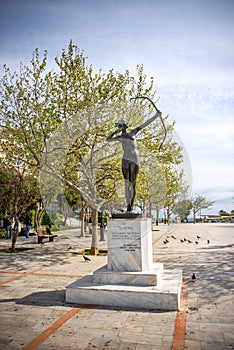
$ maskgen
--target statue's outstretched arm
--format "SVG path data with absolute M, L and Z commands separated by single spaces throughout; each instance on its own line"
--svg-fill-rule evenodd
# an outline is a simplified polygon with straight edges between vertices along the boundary
M 162 146 L 165 141 L 167 134 L 166 126 L 165 125 L 163 120 L 161 111 L 159 110 L 158 109 L 155 104 L 149 97 L 143 96 L 138 96 L 130 99 L 137 99 L 141 98 L 142 99 L 146 99 L 152 104 L 156 111 L 156 114 L 148 120 L 136 128 L 131 131 L 132 135 L 136 135 L 137 133 L 148 125 L 154 120 L 158 117 L 160 118 L 164 131 L 164 137 L 159 147 L 159 152 Z
M 157 111 L 156 114 L 149 119 L 147 120 L 139 126 L 132 130 L 131 133 L 132 135 L 136 135 L 138 132 L 146 127 L 151 123 L 158 117 L 162 118 L 161 117 L 161 112 L 159 111 Z

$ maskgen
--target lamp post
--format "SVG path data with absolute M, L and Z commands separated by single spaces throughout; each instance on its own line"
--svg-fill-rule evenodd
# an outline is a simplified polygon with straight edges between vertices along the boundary
M 105 241 L 104 234 L 104 229 L 103 218 L 103 214 L 101 211 L 101 215 L 100 230 L 100 241 Z

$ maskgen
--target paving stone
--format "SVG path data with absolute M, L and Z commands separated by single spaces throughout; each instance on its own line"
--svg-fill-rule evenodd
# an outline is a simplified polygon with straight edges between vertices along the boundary
M 205 341 L 201 341 L 201 350 L 232 350 L 234 349 L 233 345 L 232 345 L 225 343 L 215 342 Z
M 159 225 L 159 232 L 153 232 L 153 241 L 166 234 L 154 244 L 153 251 L 155 261 L 164 262 L 164 267 L 183 269 L 183 275 L 187 282 L 187 299 L 185 349 L 192 350 L 211 350 L 234 349 L 233 327 L 234 321 L 233 279 L 233 247 L 229 246 L 234 243 L 233 231 L 234 225 L 216 224 L 183 224 L 179 225 Z M 81 255 L 73 255 L 68 248 L 71 246 L 77 250 L 90 247 L 91 237 L 77 239 L 78 233 L 74 229 L 74 234 L 63 234 L 51 244 L 38 245 L 34 236 L 28 242 L 23 237 L 19 237 L 18 245 L 34 248 L 33 250 L 17 254 L 0 254 L 0 282 L 12 280 L 6 284 L 0 285 L 1 298 L 0 303 L 0 349 L 7 350 L 18 350 L 27 345 L 37 336 L 54 325 L 76 306 L 65 302 L 65 286 L 76 280 L 78 276 L 90 273 L 106 263 L 108 257 L 92 257 L 90 263 L 85 263 Z M 88 349 L 98 349 L 167 350 L 171 349 L 177 312 L 166 312 L 154 310 L 137 310 L 122 308 L 80 306 L 80 311 L 53 329 L 51 335 L 37 346 L 37 350 Z M 181 243 L 180 238 L 186 237 L 194 241 L 198 233 L 202 238 L 198 245 Z M 162 240 L 172 234 L 176 236 L 176 240 L 169 239 L 170 243 L 165 247 Z M 197 275 L 197 281 L 193 283 L 190 275 L 195 271 Z M 207 236 L 211 242 L 208 248 L 206 242 Z M 6 246 L 10 242 L 2 242 Z M 105 248 L 106 242 L 101 243 Z
M 200 341 L 198 341 L 186 340 L 185 343 L 185 349 L 192 350 L 200 350 L 202 349 L 202 345 L 201 345 Z

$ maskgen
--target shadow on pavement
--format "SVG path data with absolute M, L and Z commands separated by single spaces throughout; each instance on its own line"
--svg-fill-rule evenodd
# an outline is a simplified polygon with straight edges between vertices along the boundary
M 36 292 L 28 295 L 22 298 L 16 298 L 2 299 L 1 298 L 0 303 L 6 303 L 13 302 L 17 304 L 27 305 L 44 306 L 69 306 L 69 308 L 73 304 L 69 304 L 65 302 L 65 288 L 64 290 L 60 290 L 54 291 L 55 290 L 48 291 Z

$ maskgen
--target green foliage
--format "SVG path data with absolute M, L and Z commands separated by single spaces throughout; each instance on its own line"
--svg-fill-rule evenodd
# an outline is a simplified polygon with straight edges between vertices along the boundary
M 107 202 L 112 201 L 114 201 L 118 196 L 119 190 L 118 186 L 118 182 L 122 180 L 121 167 L 120 159 L 116 160 L 108 160 L 103 164 L 102 165 L 98 171 L 96 182 L 97 187 L 97 191 L 101 199 L 107 201 Z
M 175 202 L 172 208 L 173 213 L 178 214 L 181 219 L 181 221 L 184 221 L 189 215 L 192 208 L 192 202 L 190 200 L 186 199 L 182 199 L 182 200 Z
M 51 219 L 51 218 L 46 211 L 43 213 L 43 215 L 41 219 L 41 223 L 39 223 L 43 226 L 47 226 L 45 227 L 51 228 L 51 227 L 53 224 L 52 220 Z
M 233 211 L 232 210 L 231 214 L 228 212 L 224 210 L 220 210 L 219 213 L 219 215 L 224 216 L 226 216 L 233 215 Z
M 150 189 L 148 179 L 149 181 L 149 177 L 147 173 L 141 167 L 139 170 L 138 179 L 136 187 L 136 194 L 137 192 L 136 200 L 138 207 L 140 207 L 142 211 L 144 209 L 147 201 L 149 197 Z
M 0 239 L 2 239 L 6 237 L 6 231 L 0 231 Z
M 87 59 L 77 46 L 70 41 L 67 50 L 63 49 L 60 56 L 55 59 L 57 66 L 55 72 L 47 69 L 47 52 L 40 58 L 38 49 L 34 50 L 30 66 L 22 65 L 19 72 L 12 72 L 4 65 L 4 74 L 0 82 L 0 126 L 1 148 L 6 156 L 4 163 L 15 168 L 16 160 L 27 170 L 24 174 L 24 190 L 22 190 L 30 205 L 39 198 L 37 180 L 40 170 L 41 186 L 45 208 L 55 201 L 60 201 L 58 189 L 61 185 L 69 205 L 73 206 L 84 200 L 95 210 L 119 208 L 122 204 L 121 150 L 118 145 L 107 145 L 106 136 L 113 130 L 115 121 L 123 117 L 129 122 L 129 128 L 136 127 L 151 111 L 151 106 L 140 99 L 129 108 L 130 97 L 147 96 L 155 100 L 152 77 L 148 80 L 141 65 L 136 66 L 136 73 L 132 75 L 128 70 L 122 72 L 95 70 L 92 65 L 88 65 Z M 142 159 L 137 190 L 137 203 L 155 203 L 165 206 L 171 205 L 180 194 L 186 190 L 183 180 L 183 173 L 178 171 L 176 166 L 182 162 L 181 148 L 173 139 L 174 123 L 167 125 L 167 139 L 160 152 L 157 152 L 163 136 L 163 129 L 157 119 L 153 125 L 142 132 L 139 137 L 139 147 Z M 17 192 L 11 188 L 4 185 L 5 203 Z M 50 218 L 54 223 L 60 222 L 60 217 Z M 7 179 L 8 174 L 0 174 Z M 52 178 L 57 179 L 53 183 Z
M 29 215 L 31 218 L 32 224 L 32 228 L 35 229 L 36 227 L 36 211 L 34 210 L 30 210 L 30 212 L 27 208 L 27 211 L 22 212 L 19 218 L 19 220 L 20 222 L 25 224 L 26 217 Z
M 202 209 L 207 209 L 211 207 L 215 202 L 213 201 L 208 201 L 204 196 L 200 196 L 200 195 L 198 196 L 192 200 L 191 201 L 192 205 L 192 209 L 194 218 L 194 223 L 195 221 L 195 217 L 197 212 Z
M 2 164 L 0 171 L 0 180 L 1 184 L 0 189 L 0 195 L 1 199 L 0 204 L 0 211 L 5 214 L 6 212 L 10 212 L 15 218 L 21 216 L 22 212 L 29 208 L 33 207 L 40 197 L 39 192 L 38 183 L 33 173 L 28 173 L 25 168 L 19 168 Z
M 58 227 L 63 225 L 63 215 L 60 213 L 54 211 L 50 211 L 52 212 L 49 212 L 49 216 L 47 212 L 45 216 L 45 221 L 44 221 L 46 226 L 53 229 L 54 226 Z M 41 223 L 42 225 L 42 222 Z

